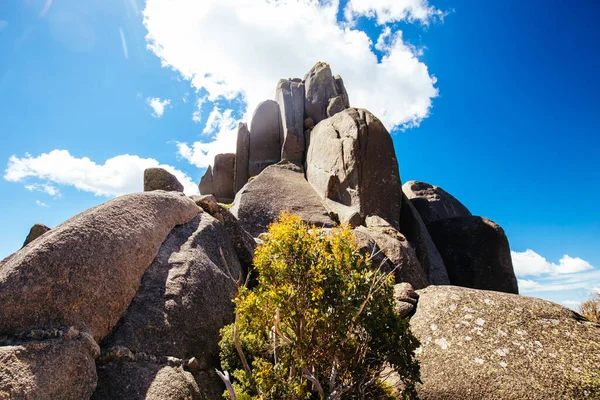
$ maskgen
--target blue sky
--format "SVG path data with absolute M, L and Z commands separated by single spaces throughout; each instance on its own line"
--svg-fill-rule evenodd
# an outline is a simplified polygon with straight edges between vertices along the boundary
M 0 161 L 3 173 L 0 183 L 0 258 L 18 250 L 31 225 L 39 221 L 52 227 L 88 208 L 122 193 L 141 190 L 143 168 L 162 164 L 177 174 L 191 192 L 216 152 L 229 151 L 235 141 L 234 128 L 263 99 L 272 98 L 278 77 L 301 76 L 318 60 L 327 61 L 345 80 L 352 105 L 370 108 L 392 131 L 403 181 L 417 179 L 439 185 L 460 199 L 472 212 L 499 222 L 508 235 L 523 293 L 575 307 L 600 285 L 600 212 L 595 201 L 599 196 L 600 102 L 600 33 L 595 20 L 600 4 L 592 0 L 574 2 L 425 0 L 347 0 L 337 3 L 285 0 L 275 5 L 259 0 L 178 0 L 170 3 L 163 0 L 12 0 L 0 2 Z

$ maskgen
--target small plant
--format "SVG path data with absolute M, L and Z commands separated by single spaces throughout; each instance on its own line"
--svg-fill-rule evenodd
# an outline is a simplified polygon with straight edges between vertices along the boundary
M 394 399 L 393 390 L 384 382 L 386 371 L 399 373 L 402 384 L 402 399 L 416 398 L 415 386 L 419 379 L 419 368 L 413 352 L 420 345 L 410 331 L 408 321 L 399 317 L 394 311 L 393 288 L 393 274 L 373 269 L 369 258 L 361 253 L 355 244 L 351 229 L 346 226 L 334 229 L 327 235 L 322 229 L 310 228 L 298 217 L 283 213 L 278 222 L 271 225 L 263 244 L 257 249 L 254 262 L 259 284 L 252 290 L 242 286 L 236 299 L 236 322 L 222 329 L 221 362 L 223 370 L 232 372 L 232 378 L 226 373 L 219 373 L 228 387 L 225 397 L 241 400 L 258 399 Z
M 580 314 L 582 315 L 591 321 L 600 324 L 600 291 L 592 295 L 588 301 L 582 303 L 579 310 Z

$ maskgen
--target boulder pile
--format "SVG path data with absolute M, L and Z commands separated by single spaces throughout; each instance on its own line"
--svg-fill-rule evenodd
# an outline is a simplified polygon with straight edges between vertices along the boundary
M 371 254 L 374 266 L 395 273 L 396 312 L 409 321 L 422 346 L 417 350 L 424 384 L 417 386 L 422 399 L 522 399 L 577 398 L 593 391 L 600 380 L 600 328 L 565 308 L 547 301 L 519 296 L 506 235 L 497 223 L 473 214 L 450 193 L 424 182 L 412 181 L 402 184 L 392 137 L 380 120 L 366 109 L 352 108 L 341 77 L 333 75 L 327 63 L 317 63 L 303 78 L 282 79 L 276 84 L 275 99 L 259 103 L 249 123 L 239 123 L 236 153 L 219 154 L 199 182 L 201 196 L 185 196 L 177 178 L 161 167 L 145 170 L 144 192 L 121 196 L 81 213 L 53 229 L 37 223 L 31 230 L 24 247 L 0 262 L 0 399 L 220 399 L 225 388 L 217 376 L 219 329 L 235 320 L 233 298 L 252 269 L 254 253 L 268 227 L 284 210 L 299 215 L 306 223 L 328 229 L 342 223 L 350 224 L 360 251 Z

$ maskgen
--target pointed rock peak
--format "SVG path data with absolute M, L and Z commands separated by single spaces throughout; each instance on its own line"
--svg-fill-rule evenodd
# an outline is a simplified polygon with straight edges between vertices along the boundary
M 440 187 L 432 185 L 428 183 L 419 181 L 408 181 L 403 186 L 403 191 L 413 204 L 426 224 L 435 221 L 448 218 L 461 217 L 467 217 L 472 215 L 470 211 L 458 200 Z
M 329 64 L 322 62 L 317 62 L 309 72 L 304 76 L 305 94 L 305 111 L 306 117 L 312 118 L 315 124 L 349 107 L 348 95 L 344 86 L 343 81 L 338 74 L 334 79 Z M 339 97 L 335 102 L 335 106 L 330 108 L 330 100 Z

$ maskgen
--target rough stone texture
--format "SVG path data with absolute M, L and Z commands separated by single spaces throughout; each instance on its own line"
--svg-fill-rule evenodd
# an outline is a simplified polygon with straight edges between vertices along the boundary
M 420 296 L 416 314 L 410 320 L 411 330 L 420 341 L 422 348 L 417 350 L 423 384 L 417 386 L 421 400 L 473 400 L 487 399 L 519 400 L 523 399 L 538 400 L 569 398 L 597 398 L 600 393 L 598 385 L 600 381 L 600 326 L 582 321 L 581 317 L 568 309 L 544 300 L 502 293 L 449 286 L 431 286 L 418 292 Z M 590 391 L 595 380 L 596 392 L 584 397 L 584 390 Z
M 344 108 L 349 108 L 350 106 L 349 97 L 342 79 L 340 75 L 336 75 L 334 79 L 335 79 L 335 84 L 337 93 L 342 97 Z
M 188 359 L 194 357 L 199 361 L 208 377 L 199 384 L 205 390 L 220 386 L 218 377 L 213 370 L 219 366 L 218 352 L 219 330 L 234 320 L 234 306 L 232 300 L 237 293 L 236 281 L 244 282 L 244 277 L 239 262 L 223 225 L 207 213 L 200 213 L 192 221 L 174 228 L 161 247 L 154 261 L 144 275 L 138 292 L 120 321 L 102 343 L 102 349 L 125 347 L 134 354 L 144 353 L 159 357 L 174 357 L 180 359 Z M 127 374 L 128 363 L 115 363 L 110 368 L 116 375 Z M 137 366 L 129 378 L 133 381 L 138 379 L 138 374 L 146 372 L 146 366 L 139 371 Z M 117 388 L 117 383 L 109 383 L 111 390 L 126 390 Z M 119 373 L 118 367 L 126 368 Z M 99 385 L 100 389 L 103 384 L 104 380 Z
M 395 310 L 400 316 L 404 318 L 413 316 L 416 311 L 417 306 L 419 297 L 418 293 L 414 289 L 411 284 L 406 282 L 395 284 L 394 289 Z
M 391 226 L 385 227 L 372 226 L 368 228 L 360 226 L 356 229 L 368 235 L 376 242 L 378 247 L 389 260 L 392 268 L 399 266 L 395 273 L 396 282 L 408 282 L 416 288 L 422 288 L 427 286 L 428 282 L 426 274 L 421 266 L 414 250 L 405 237 Z
M 144 170 L 144 191 L 151 191 L 158 190 L 182 192 L 184 191 L 184 187 L 177 179 L 174 175 L 162 168 L 148 168 Z
M 28 234 L 23 245 L 23 247 L 24 247 L 41 236 L 52 229 L 43 224 L 38 223 L 34 225 L 33 225 Z
M 96 386 L 97 378 L 94 360 L 99 355 L 99 347 L 89 334 L 78 332 L 66 338 L 59 338 L 19 343 L 0 347 L 0 399 L 54 399 L 77 400 L 90 398 Z
M 331 117 L 345 109 L 344 102 L 342 96 L 338 96 L 329 100 L 328 106 L 327 109 L 327 117 Z
M 247 124 L 240 122 L 238 126 L 235 163 L 234 186 L 234 192 L 236 193 L 247 183 L 249 176 L 248 168 L 249 166 L 249 157 L 250 135 Z
M 254 254 L 257 244 L 253 237 L 241 226 L 239 222 L 231 212 L 223 206 L 219 206 L 219 211 L 222 221 L 244 271 L 245 275 L 252 269 Z
M 379 119 L 366 110 L 349 108 L 318 124 L 310 133 L 310 144 L 307 156 L 307 179 L 321 197 L 330 199 L 353 208 L 363 216 L 377 215 L 392 223 L 397 229 L 400 216 L 402 189 L 392 138 Z
M 207 212 L 214 217 L 218 219 L 222 219 L 219 216 L 219 207 L 218 203 L 216 199 L 213 195 L 209 194 L 210 195 L 199 195 L 201 196 L 195 195 L 191 196 L 191 198 L 198 206 L 202 208 L 202 210 Z
M 280 140 L 282 145 L 281 154 L 281 159 L 300 164 L 304 161 L 305 152 L 304 131 L 303 127 L 304 123 L 304 83 L 289 79 L 280 79 L 277 85 L 275 97 L 280 109 L 281 123 L 282 125 L 280 129 L 281 136 Z
M 275 164 L 281 160 L 281 149 L 282 145 L 281 140 L 282 134 L 280 131 L 282 125 L 279 105 L 274 100 L 266 100 L 258 105 L 253 115 L 251 123 L 250 132 L 249 163 L 249 177 L 253 177 L 257 175 L 269 165 Z
M 234 201 L 234 205 L 230 211 L 239 220 L 242 227 L 254 237 L 267 230 L 268 225 L 277 219 L 282 211 L 289 211 L 300 216 L 307 223 L 319 226 L 333 226 L 333 221 L 329 218 L 328 213 L 319 197 L 304 177 L 302 168 L 290 163 L 283 163 L 266 168 L 260 175 L 253 179 L 238 192 Z
M 517 281 L 514 273 L 508 240 L 502 228 L 491 220 L 480 217 L 465 217 L 440 220 L 428 224 L 427 228 L 444 261 L 451 284 L 466 287 L 478 289 L 493 290 L 510 293 L 518 293 Z
M 179 366 L 173 366 L 147 361 L 114 361 L 98 366 L 98 388 L 91 399 L 98 400 L 111 400 L 116 399 L 139 400 L 193 400 L 218 399 L 224 390 L 218 385 L 207 393 L 200 388 L 196 382 L 193 375 Z
M 329 199 L 325 198 L 324 203 L 326 207 L 329 211 L 331 215 L 335 215 L 339 221 L 339 223 L 345 223 L 349 224 L 353 228 L 358 226 L 363 223 L 363 219 L 359 213 L 354 209 Z
M 327 111 L 329 104 L 329 100 L 343 94 L 338 92 L 335 79 L 334 80 L 329 64 L 322 62 L 318 62 L 312 68 L 304 77 L 305 85 L 305 114 L 307 118 L 312 118 L 315 124 L 317 124 L 324 119 L 328 118 Z
M 161 244 L 175 225 L 186 223 L 199 213 L 198 205 L 181 193 L 158 191 L 153 191 L 122 196 L 83 212 L 50 231 L 9 258 L 0 262 L 0 334 L 12 334 L 30 329 L 69 326 L 90 331 L 97 341 L 105 336 L 119 319 L 135 295 L 142 276 L 156 255 Z
M 227 203 L 231 203 L 235 195 L 234 188 L 235 158 L 235 153 L 226 153 L 224 154 L 216 154 L 214 161 L 214 165 L 212 170 L 213 188 L 213 193 L 212 193 L 219 202 Z
M 443 260 L 419 214 L 410 201 L 409 201 L 403 193 L 400 222 L 400 232 L 404 234 L 415 250 L 420 263 L 423 269 L 427 273 L 429 283 L 435 285 L 449 285 L 450 281 Z
M 212 166 L 209 165 L 209 166 L 202 177 L 199 184 L 199 190 L 200 194 L 206 195 L 207 194 L 214 194 L 213 177 Z
M 413 181 L 408 181 L 403 186 L 403 191 L 413 204 L 421 216 L 425 224 L 441 219 L 457 217 L 467 217 L 472 215 L 470 212 L 461 202 L 438 186 L 433 186 L 425 182 Z

